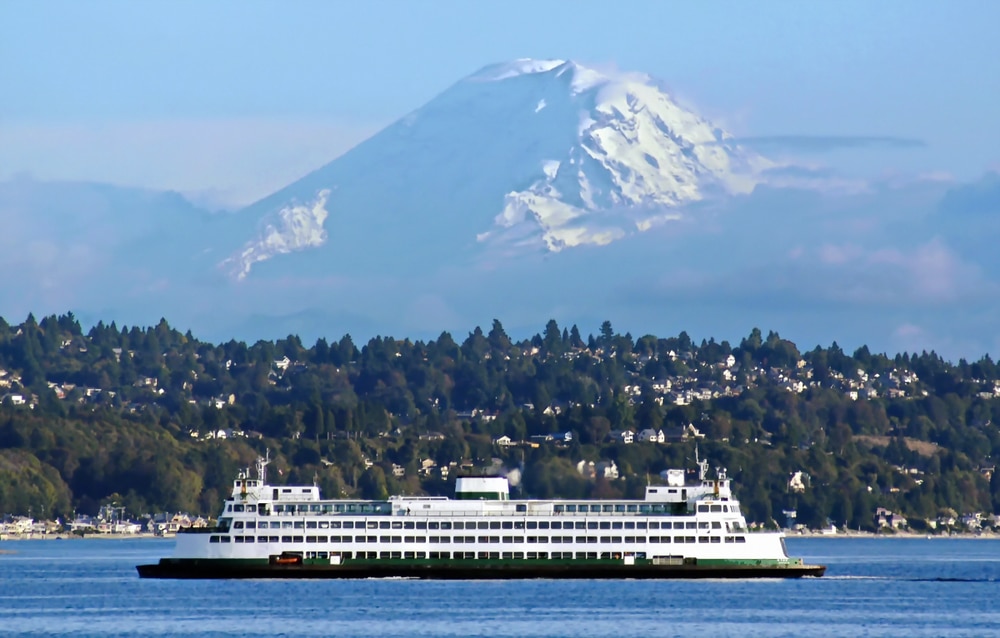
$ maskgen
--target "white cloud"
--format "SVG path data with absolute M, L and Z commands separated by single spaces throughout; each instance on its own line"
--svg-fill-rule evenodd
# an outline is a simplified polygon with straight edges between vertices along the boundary
M 217 119 L 167 119 L 106 122 L 75 122 L 5 121 L 0 127 L 0 180 L 27 172 L 40 179 L 92 181 L 180 191 L 203 203 L 225 207 L 238 207 L 265 196 L 332 160 L 382 128 L 380 123 L 322 119 L 257 118 Z

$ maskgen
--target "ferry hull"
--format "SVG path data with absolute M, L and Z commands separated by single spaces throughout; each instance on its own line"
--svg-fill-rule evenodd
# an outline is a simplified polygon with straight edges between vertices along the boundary
M 321 565 L 230 564 L 226 561 L 204 561 L 176 559 L 165 559 L 156 564 L 136 566 L 141 578 L 180 579 L 323 579 L 399 578 L 453 580 L 556 579 L 736 579 L 821 577 L 827 568 L 821 565 L 636 565 L 614 564 L 500 565 L 460 566 L 409 563 Z

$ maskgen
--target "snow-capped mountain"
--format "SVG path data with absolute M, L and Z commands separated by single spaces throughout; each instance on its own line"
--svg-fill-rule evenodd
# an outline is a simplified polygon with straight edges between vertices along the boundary
M 521 60 L 483 68 L 332 162 L 243 211 L 240 218 L 259 219 L 256 236 L 225 257 L 222 265 L 231 276 L 244 279 L 257 264 L 279 255 L 324 246 L 322 264 L 353 268 L 426 264 L 446 253 L 499 249 L 508 254 L 527 249 L 554 251 L 585 245 L 602 245 L 678 217 L 680 207 L 715 193 L 748 193 L 772 163 L 735 144 L 728 134 L 679 104 L 655 81 L 643 74 L 597 71 L 566 60 Z

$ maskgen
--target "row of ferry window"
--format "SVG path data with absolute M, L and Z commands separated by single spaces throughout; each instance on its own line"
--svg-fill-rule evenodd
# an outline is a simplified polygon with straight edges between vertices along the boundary
M 371 503 L 336 504 L 328 503 L 292 503 L 286 504 L 276 503 L 272 504 L 272 511 L 277 514 L 292 514 L 296 513 L 303 514 L 309 513 L 316 514 L 332 514 L 336 513 L 359 514 L 391 514 L 392 508 L 391 503 Z M 227 503 L 226 512 L 255 512 L 259 509 L 254 505 L 237 503 Z
M 244 536 L 213 536 L 209 539 L 211 543 L 318 543 L 406 543 L 459 544 L 524 543 L 531 544 L 542 543 L 587 544 L 608 543 L 623 544 L 668 543 L 745 543 L 745 536 L 713 536 L 579 536 L 529 536 L 525 537 L 503 536 L 359 536 Z
M 305 559 L 328 559 L 334 556 L 338 556 L 344 559 L 490 559 L 542 560 L 555 559 L 622 559 L 622 554 L 615 552 L 408 552 L 392 551 L 370 552 L 305 552 Z M 637 552 L 632 555 L 638 559 L 646 559 L 646 552 Z
M 579 521 L 518 521 L 392 521 L 236 521 L 232 524 L 233 529 L 414 529 L 420 530 L 505 529 L 698 529 L 721 528 L 721 522 L 669 521 Z
M 273 503 L 272 508 L 273 514 L 369 514 L 380 515 L 391 514 L 392 509 L 391 503 L 357 503 L 353 504 L 315 503 Z M 554 504 L 553 509 L 554 514 L 605 513 L 668 514 L 672 512 L 672 505 L 662 503 L 642 504 Z M 726 504 L 714 504 L 712 505 L 698 505 L 698 511 L 708 513 L 737 512 L 737 507 Z M 253 505 L 246 505 L 239 503 L 228 503 L 225 511 L 234 513 L 253 512 L 259 510 Z M 527 512 L 527 504 L 516 504 L 516 512 Z

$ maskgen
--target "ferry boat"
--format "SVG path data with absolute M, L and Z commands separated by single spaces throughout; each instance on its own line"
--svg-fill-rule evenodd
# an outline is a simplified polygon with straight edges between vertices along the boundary
M 318 486 L 276 486 L 266 483 L 267 458 L 257 459 L 255 479 L 247 470 L 240 473 L 215 527 L 179 531 L 173 556 L 152 564 L 136 566 L 142 578 L 368 578 L 503 579 L 526 578 L 785 578 L 823 575 L 827 567 L 788 557 L 782 532 L 750 532 L 723 468 L 717 468 L 713 479 L 708 476 L 708 462 L 699 461 L 697 475 L 689 475 L 683 470 L 666 470 L 664 484 L 647 486 L 643 500 L 511 500 L 507 478 L 495 476 L 463 476 L 456 479 L 456 497 L 394 496 L 386 500 L 322 499 Z

